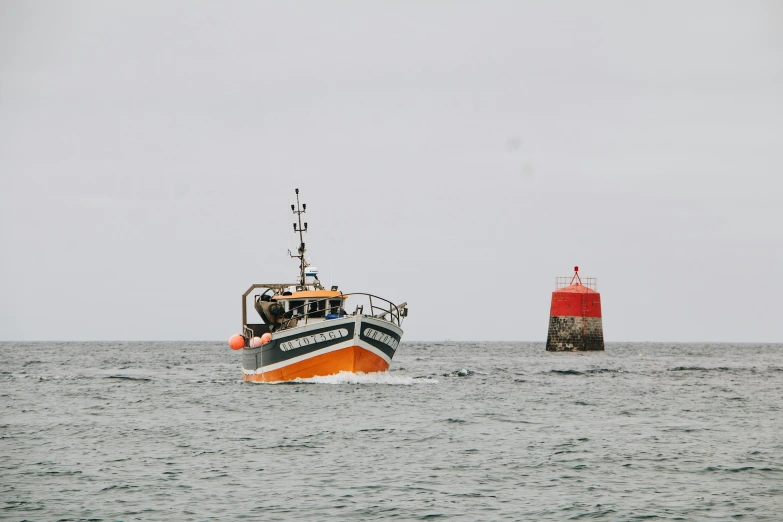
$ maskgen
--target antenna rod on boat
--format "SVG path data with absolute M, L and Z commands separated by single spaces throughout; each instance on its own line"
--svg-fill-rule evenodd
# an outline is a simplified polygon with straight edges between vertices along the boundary
M 304 228 L 302 225 L 301 214 L 306 213 L 306 204 L 302 204 L 300 210 L 299 194 L 299 190 L 297 187 L 295 190 L 297 202 L 296 205 L 296 209 L 294 209 L 294 205 L 291 205 L 292 212 L 297 215 L 298 221 L 298 228 L 297 223 L 293 223 L 294 231 L 299 233 L 300 243 L 298 250 L 299 255 L 294 257 L 300 257 L 300 286 L 304 287 L 306 282 L 305 271 L 307 264 L 305 260 L 305 245 L 302 233 L 307 231 L 307 222 L 304 223 Z

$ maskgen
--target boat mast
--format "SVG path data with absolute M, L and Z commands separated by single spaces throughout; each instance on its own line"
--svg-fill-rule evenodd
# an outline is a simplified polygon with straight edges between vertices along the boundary
M 288 253 L 293 257 L 300 258 L 300 280 L 299 285 L 304 289 L 306 281 L 305 270 L 307 266 L 305 259 L 305 244 L 303 240 L 303 232 L 307 232 L 308 225 L 306 221 L 302 227 L 301 213 L 302 214 L 306 212 L 306 204 L 302 204 L 300 209 L 299 194 L 299 190 L 297 187 L 295 190 L 297 202 L 295 207 L 292 203 L 291 208 L 292 212 L 297 215 L 298 223 L 293 223 L 294 233 L 298 232 L 299 234 L 300 243 L 297 250 L 299 255 L 295 256 Z

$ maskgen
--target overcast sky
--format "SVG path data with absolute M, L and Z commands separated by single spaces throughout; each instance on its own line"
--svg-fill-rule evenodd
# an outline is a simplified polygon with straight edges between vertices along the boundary
M 579 264 L 583 275 L 599 278 L 606 341 L 783 341 L 783 2 L 693 2 L 238 2 L 52 2 L 0 0 L 0 340 L 224 340 L 239 329 L 241 295 L 251 283 L 294 281 L 298 265 L 285 254 L 294 244 L 289 203 L 297 186 L 307 204 L 309 254 L 325 283 L 410 303 L 406 340 L 545 340 L 553 281 Z

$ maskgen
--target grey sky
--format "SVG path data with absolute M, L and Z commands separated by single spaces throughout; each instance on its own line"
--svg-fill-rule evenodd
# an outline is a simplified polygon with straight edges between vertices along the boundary
M 297 186 L 308 206 L 309 254 L 325 280 L 347 291 L 367 291 L 410 304 L 407 340 L 545 340 L 553 278 L 570 274 L 574 264 L 600 281 L 606 341 L 781 341 L 783 233 L 783 5 L 779 2 L 431 2 L 0 2 L 0 340 L 224 339 L 238 330 L 240 295 L 252 282 L 293 281 L 297 264 L 285 252 L 294 242 L 288 203 Z

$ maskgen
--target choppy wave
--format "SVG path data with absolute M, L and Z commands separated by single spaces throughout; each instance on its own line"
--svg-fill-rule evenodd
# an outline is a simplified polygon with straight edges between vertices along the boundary
M 464 377 L 472 375 L 476 373 L 475 371 L 469 369 L 463 368 L 464 369 L 457 370 L 447 373 L 443 373 L 442 376 L 447 377 Z
M 711 368 L 696 366 L 677 366 L 679 367 L 670 368 L 669 371 L 698 371 L 702 372 L 713 371 L 730 371 L 729 367 L 721 367 Z
M 567 369 L 565 370 L 551 370 L 547 372 L 541 372 L 544 373 L 556 374 L 565 375 L 584 375 L 584 373 L 585 372 L 576 370 Z
M 130 380 L 131 381 L 140 381 L 144 382 L 147 381 L 151 381 L 152 379 L 144 377 L 140 377 L 123 375 L 111 375 L 104 378 L 107 379 Z
M 617 373 L 621 373 L 621 370 L 604 368 L 597 368 L 593 369 L 577 370 L 571 369 L 567 369 L 561 370 L 555 369 L 547 371 L 540 373 L 546 373 L 558 375 L 590 375 L 594 374 Z
M 752 367 L 728 367 L 724 366 L 716 367 L 688 366 L 677 366 L 668 370 L 671 371 L 679 371 L 684 372 L 688 371 L 697 372 L 723 372 L 738 373 L 742 372 L 753 373 L 758 373 L 759 369 Z M 768 368 L 768 370 L 773 371 L 776 369 L 774 368 Z

